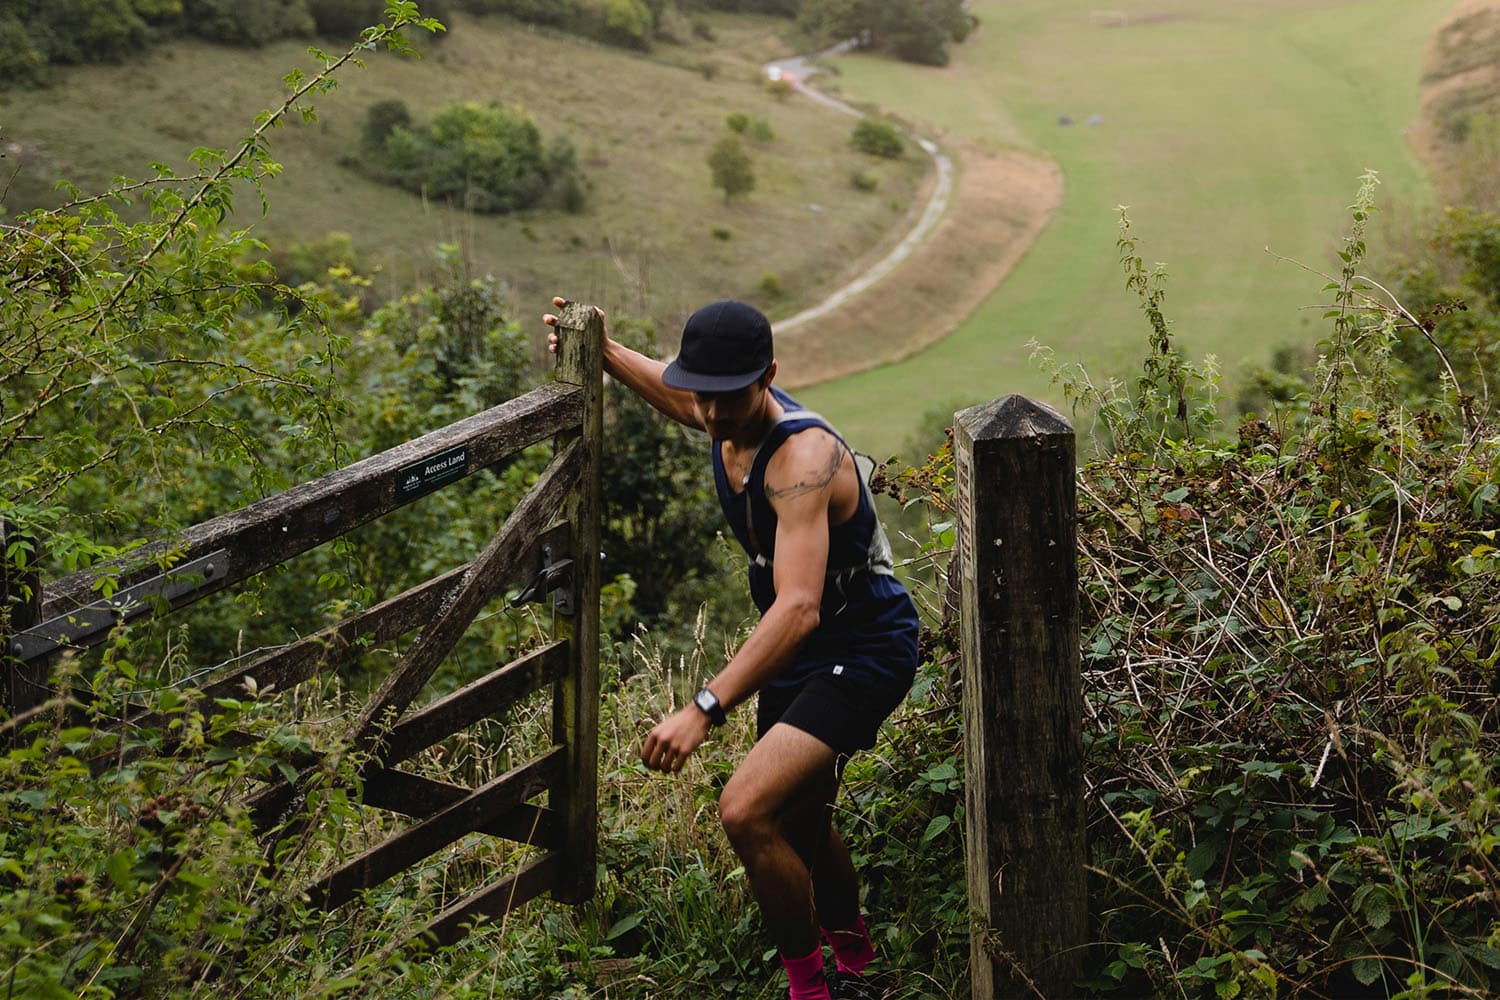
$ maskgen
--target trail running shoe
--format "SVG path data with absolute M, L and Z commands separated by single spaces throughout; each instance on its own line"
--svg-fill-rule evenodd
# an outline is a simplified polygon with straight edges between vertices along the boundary
M 833 1000 L 884 1000 L 887 994 L 877 977 L 873 975 L 858 975 L 834 971 L 827 974 L 827 982 Z

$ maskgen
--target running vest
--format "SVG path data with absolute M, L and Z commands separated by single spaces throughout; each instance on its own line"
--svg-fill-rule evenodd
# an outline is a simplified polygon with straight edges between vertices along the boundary
M 821 669 L 851 670 L 895 683 L 908 683 L 916 667 L 918 622 L 915 607 L 894 573 L 890 547 L 881 525 L 866 481 L 873 462 L 853 451 L 822 417 L 801 407 L 792 397 L 773 386 L 772 393 L 785 410 L 757 451 L 743 483 L 730 484 L 718 440 L 711 442 L 712 463 L 719 503 L 734 534 L 747 554 L 750 591 L 757 607 L 763 614 L 775 600 L 774 569 L 777 517 L 764 491 L 764 473 L 773 455 L 791 435 L 815 426 L 830 432 L 855 458 L 861 494 L 854 514 L 842 524 L 830 525 L 828 559 L 818 628 L 804 641 L 791 665 L 771 684 L 776 687 L 800 683 Z

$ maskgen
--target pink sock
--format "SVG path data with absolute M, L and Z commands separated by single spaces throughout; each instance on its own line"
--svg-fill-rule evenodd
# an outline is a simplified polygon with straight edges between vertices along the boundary
M 855 922 L 852 927 L 841 929 L 822 928 L 822 933 L 834 950 L 837 968 L 841 972 L 860 974 L 874 957 L 872 944 L 861 915 L 857 913 Z
M 790 1000 L 832 1000 L 825 977 L 822 948 L 820 944 L 810 955 L 802 958 L 790 959 L 783 955 L 781 959 L 787 972 L 790 989 Z

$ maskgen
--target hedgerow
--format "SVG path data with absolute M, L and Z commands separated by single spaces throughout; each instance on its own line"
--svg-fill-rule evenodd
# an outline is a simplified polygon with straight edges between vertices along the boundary
M 1336 274 L 1327 282 L 1329 335 L 1303 388 L 1268 412 L 1246 414 L 1227 440 L 1217 426 L 1217 375 L 1178 356 L 1164 312 L 1164 270 L 1146 270 L 1127 222 L 1119 243 L 1128 278 L 1152 326 L 1151 353 L 1135 385 L 1097 384 L 1076 370 L 1058 372 L 1064 388 L 1096 417 L 1109 447 L 1079 473 L 1086 743 L 1100 962 L 1089 986 L 1105 994 L 1484 996 L 1500 987 L 1500 777 L 1495 766 L 1500 745 L 1500 441 L 1489 400 L 1449 377 L 1409 405 L 1397 388 L 1410 376 L 1394 345 L 1447 317 L 1413 314 L 1362 273 L 1375 179 L 1366 177 Z

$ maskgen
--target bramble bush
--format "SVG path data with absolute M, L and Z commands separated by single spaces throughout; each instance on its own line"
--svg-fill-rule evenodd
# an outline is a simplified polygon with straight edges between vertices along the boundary
M 1440 328 L 1452 311 L 1413 314 L 1362 273 L 1375 178 L 1369 175 L 1352 210 L 1354 224 L 1327 287 L 1330 333 L 1307 380 L 1261 414 L 1246 414 L 1228 441 L 1217 424 L 1218 378 L 1211 364 L 1190 366 L 1176 351 L 1164 313 L 1165 269 L 1145 267 L 1128 223 L 1122 224 L 1121 261 L 1151 325 L 1151 354 L 1135 384 L 1095 383 L 1078 370 L 1058 370 L 1065 391 L 1095 414 L 1108 449 L 1079 474 L 1087 749 L 1098 940 L 1108 949 L 1088 985 L 1100 994 L 1278 995 L 1482 996 L 1500 987 L 1500 931 L 1495 903 L 1500 885 L 1500 785 L 1496 775 L 1500 646 L 1500 447 L 1490 402 L 1450 375 L 1403 362 L 1402 338 Z M 1428 372 L 1414 405 L 1401 393 Z

